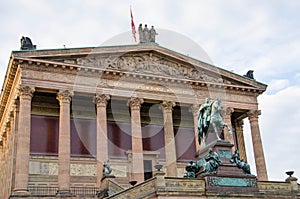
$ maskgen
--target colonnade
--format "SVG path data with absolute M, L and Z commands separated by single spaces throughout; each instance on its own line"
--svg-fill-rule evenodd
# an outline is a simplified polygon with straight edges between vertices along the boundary
M 17 194 L 27 193 L 29 174 L 30 142 L 30 129 L 31 107 L 31 101 L 35 89 L 31 87 L 22 85 L 20 88 L 19 97 L 20 101 L 19 106 L 19 116 L 16 149 L 17 147 L 16 160 L 15 183 L 14 193 Z M 73 96 L 73 92 L 66 90 L 62 90 L 57 93 L 57 99 L 60 105 L 59 124 L 59 139 L 58 162 L 58 185 L 60 193 L 68 193 L 70 190 L 70 116 L 70 104 Z M 132 97 L 127 101 L 131 111 L 132 151 L 132 179 L 140 182 L 144 181 L 143 155 L 142 138 L 140 115 L 140 109 L 144 100 L 137 97 Z M 98 187 L 102 177 L 103 162 L 108 159 L 107 122 L 106 114 L 107 108 L 107 103 L 110 99 L 110 95 L 98 94 L 93 98 L 96 105 L 97 115 L 97 152 L 96 156 L 97 164 L 97 179 Z M 166 174 L 168 176 L 177 177 L 176 151 L 173 125 L 172 112 L 175 102 L 171 101 L 163 101 L 161 105 L 164 121 L 164 138 L 165 142 Z M 248 117 L 250 121 L 251 130 L 258 180 L 267 180 L 267 174 L 260 133 L 258 121 L 258 117 L 260 113 L 258 110 L 248 111 Z M 236 129 L 238 144 L 243 148 L 243 132 L 240 123 Z M 231 125 L 231 115 L 234 109 L 229 107 L 226 111 L 224 120 Z M 191 109 L 194 117 L 195 137 L 197 133 L 197 123 L 196 105 L 192 105 Z M 234 141 L 232 137 L 224 137 L 233 143 Z M 196 149 L 200 147 L 196 138 Z M 246 157 L 244 153 L 241 155 Z

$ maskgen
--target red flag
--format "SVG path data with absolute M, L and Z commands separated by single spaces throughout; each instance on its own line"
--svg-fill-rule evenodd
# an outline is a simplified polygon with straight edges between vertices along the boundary
M 136 33 L 135 24 L 134 24 L 132 12 L 131 7 L 130 8 L 131 22 L 132 33 L 134 40 L 135 43 L 136 41 Z

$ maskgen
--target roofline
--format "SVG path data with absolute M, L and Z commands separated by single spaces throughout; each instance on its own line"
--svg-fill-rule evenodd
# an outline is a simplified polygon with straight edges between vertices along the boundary
M 159 49 L 166 50 L 164 51 L 169 51 L 168 55 L 174 58 L 188 63 L 193 65 L 197 65 L 197 63 L 193 63 L 198 61 L 198 64 L 204 64 L 204 65 L 208 66 L 207 70 L 214 72 L 216 72 L 217 71 L 213 70 L 210 69 L 214 68 L 218 70 L 234 76 L 238 76 L 242 78 L 249 83 L 251 82 L 255 84 L 258 84 L 263 87 L 267 88 L 267 85 L 258 81 L 254 79 L 250 79 L 241 75 L 209 63 L 200 60 L 193 57 L 188 56 L 181 53 L 165 47 L 155 43 L 144 43 L 142 44 L 138 44 L 116 45 L 105 46 L 91 47 L 85 47 L 65 48 L 51 49 L 29 50 L 24 50 L 12 51 L 12 54 L 14 54 L 18 57 L 18 54 L 23 54 L 22 58 L 23 57 L 27 57 L 26 55 L 24 56 L 24 54 L 29 54 L 28 58 L 29 57 L 36 57 L 39 55 L 29 55 L 35 52 L 57 51 L 88 50 L 81 53 L 73 53 L 77 55 L 83 54 L 82 55 L 93 53 L 93 50 L 102 49 L 113 49 L 113 51 L 107 50 L 109 51 L 105 52 L 94 51 L 94 54 L 107 53 L 122 53 L 132 52 L 139 51 L 156 50 L 161 53 L 167 53 L 159 51 Z M 62 53 L 64 54 L 51 55 L 53 58 L 53 56 L 57 56 L 72 55 L 69 53 Z M 123 49 L 127 47 L 131 48 L 130 51 L 125 51 Z M 41 56 L 45 57 L 50 56 L 48 53 L 46 54 L 42 54 Z M 175 56 L 170 53 L 176 54 L 180 57 L 173 57 Z M 142 49 L 133 49 L 133 47 L 139 47 Z M 116 48 L 122 48 L 116 52 Z

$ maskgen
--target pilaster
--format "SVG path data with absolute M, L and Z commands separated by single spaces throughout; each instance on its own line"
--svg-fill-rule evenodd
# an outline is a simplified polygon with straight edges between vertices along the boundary
M 252 137 L 253 147 L 255 159 L 257 174 L 257 176 L 258 180 L 265 181 L 269 180 L 268 179 L 268 176 L 266 166 L 263 148 L 262 144 L 260 131 L 259 127 L 258 118 L 261 113 L 261 111 L 259 110 L 251 110 L 247 112 L 249 121 L 250 121 L 251 133 Z
M 135 97 L 131 97 L 131 98 L 128 102 L 129 107 L 130 105 L 131 113 L 131 120 L 132 140 L 132 179 L 130 180 L 134 180 L 139 183 L 144 181 L 144 175 L 143 154 L 142 133 L 141 128 L 140 109 L 141 105 L 144 101 L 143 99 Z
M 30 137 L 31 115 L 31 102 L 35 89 L 32 87 L 24 85 L 21 85 L 19 89 L 19 99 L 20 105 L 19 110 L 18 133 L 16 141 L 17 142 L 16 149 L 16 155 L 15 182 L 14 195 L 27 195 L 28 193 L 29 164 L 30 150 Z
M 176 105 L 175 102 L 169 101 L 164 101 L 160 104 L 163 110 L 164 124 L 164 134 L 165 144 L 166 168 L 166 172 L 168 177 L 177 177 L 177 167 L 176 160 L 177 162 L 176 153 L 176 149 L 175 142 L 173 125 L 172 112 L 174 106 Z
M 57 94 L 57 101 L 58 99 L 60 105 L 59 128 L 59 135 L 58 158 L 58 181 L 59 193 L 60 195 L 69 194 L 70 192 L 70 150 L 71 152 L 70 143 L 70 105 L 71 99 L 74 93 L 68 90 L 62 90 L 64 91 L 59 91 Z
M 106 111 L 108 100 L 110 100 L 110 96 L 108 95 L 103 94 L 99 95 L 97 94 L 94 98 L 94 103 L 96 104 L 97 112 L 97 136 L 96 140 L 97 140 L 96 144 L 97 148 L 96 154 L 97 164 L 97 184 L 100 189 L 101 185 L 101 180 L 103 176 L 103 167 L 104 161 L 108 160 L 108 147 L 107 126 L 107 111 Z

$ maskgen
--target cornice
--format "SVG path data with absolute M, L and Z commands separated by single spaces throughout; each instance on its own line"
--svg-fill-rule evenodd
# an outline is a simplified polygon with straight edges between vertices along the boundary
M 254 87 L 260 88 L 264 90 L 266 89 L 266 85 L 262 83 L 244 77 L 213 65 L 209 64 L 188 56 L 182 54 L 167 48 L 154 44 L 145 44 L 141 45 L 131 45 L 109 46 L 92 47 L 80 48 L 55 49 L 28 51 L 14 51 L 13 53 L 15 57 L 23 57 L 41 59 L 61 58 L 84 57 L 88 58 L 94 56 L 100 55 L 104 55 L 111 56 L 109 55 L 117 56 L 121 56 L 132 53 L 156 53 L 162 55 L 162 57 L 172 59 L 176 62 L 191 65 L 197 68 L 200 68 L 212 73 L 217 73 L 221 78 L 228 77 L 234 79 L 238 79 Z
M 231 91 L 239 91 L 244 92 L 255 93 L 258 95 L 262 94 L 265 90 L 265 88 L 258 87 L 244 86 L 237 85 L 225 83 L 212 82 L 208 82 L 203 80 L 195 80 L 183 78 L 179 78 L 159 75 L 155 74 L 147 74 L 135 72 L 113 69 L 101 68 L 86 66 L 82 66 L 75 64 L 66 63 L 44 60 L 28 58 L 19 57 L 15 57 L 15 62 L 21 64 L 21 65 L 26 63 L 30 68 L 30 65 L 34 66 L 50 68 L 57 69 L 61 69 L 65 71 L 81 71 L 81 75 L 93 75 L 100 74 L 110 76 L 121 77 L 126 77 L 129 79 L 137 79 L 152 80 L 158 83 L 162 83 L 183 84 L 187 84 L 197 88 L 198 87 L 206 87 L 214 89 L 225 89 Z

